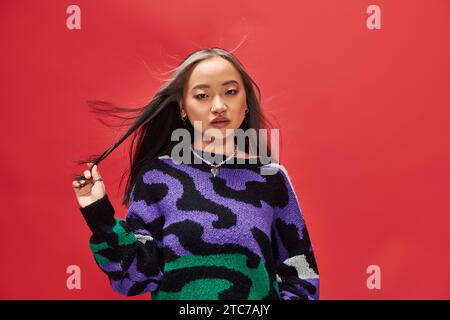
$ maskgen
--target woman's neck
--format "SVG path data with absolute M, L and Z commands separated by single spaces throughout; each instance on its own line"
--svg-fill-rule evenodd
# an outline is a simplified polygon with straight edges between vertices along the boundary
M 193 147 L 194 149 L 203 151 L 204 152 L 213 153 L 217 155 L 223 155 L 228 156 L 232 155 L 235 151 L 235 144 L 233 143 L 225 143 L 221 145 L 218 146 L 213 143 L 211 143 L 202 141 L 199 143 L 195 143 L 194 141 Z
M 214 148 L 214 146 L 208 146 L 210 145 L 206 143 L 202 143 L 199 147 L 195 143 L 191 146 L 196 150 L 200 150 L 198 151 L 213 153 L 216 155 L 225 155 L 227 157 L 233 154 L 235 145 L 234 143 L 227 146 L 225 145 L 220 148 Z M 237 148 L 235 157 L 240 158 L 246 159 L 253 158 L 258 158 L 258 156 L 251 156 L 247 153 L 238 149 Z

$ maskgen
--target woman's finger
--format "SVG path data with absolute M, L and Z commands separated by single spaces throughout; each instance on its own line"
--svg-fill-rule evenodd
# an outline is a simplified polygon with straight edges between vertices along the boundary
M 97 167 L 97 165 L 94 165 L 92 168 L 92 176 L 94 180 L 102 179 L 101 178 L 101 176 Z
M 91 177 L 91 174 L 89 170 L 85 170 L 83 173 L 85 178 L 88 179 L 92 178 Z

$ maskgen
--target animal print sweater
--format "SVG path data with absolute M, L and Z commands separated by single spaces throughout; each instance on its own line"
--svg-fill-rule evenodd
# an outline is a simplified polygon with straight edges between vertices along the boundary
M 258 158 L 239 163 L 236 157 L 220 166 L 218 176 L 213 176 L 209 165 L 203 162 L 181 163 L 166 155 L 148 161 L 141 170 L 131 192 L 129 204 L 125 219 L 115 218 L 115 211 L 107 195 L 80 210 L 92 233 L 89 242 L 96 264 L 107 276 L 114 291 L 126 296 L 133 296 L 149 292 L 153 300 L 266 300 L 319 299 L 319 276 L 313 249 L 295 191 L 284 166 L 276 163 L 263 163 Z M 207 159 L 212 154 L 205 152 L 202 156 Z

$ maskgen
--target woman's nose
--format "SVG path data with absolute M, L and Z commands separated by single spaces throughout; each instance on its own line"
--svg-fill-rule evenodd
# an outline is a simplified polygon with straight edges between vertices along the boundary
M 217 101 L 219 100 L 215 101 L 212 107 L 211 111 L 214 113 L 220 113 L 226 110 L 227 107 L 226 106 L 223 102 L 224 101 Z

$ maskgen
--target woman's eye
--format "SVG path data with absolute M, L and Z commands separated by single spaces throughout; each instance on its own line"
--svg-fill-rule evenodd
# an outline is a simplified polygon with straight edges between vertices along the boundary
M 196 98 L 202 100 L 200 97 L 200 96 L 207 95 L 203 93 L 195 95 Z
M 236 91 L 238 90 L 232 89 L 228 90 L 227 92 L 233 91 L 236 92 L 232 95 L 234 95 L 238 92 Z

